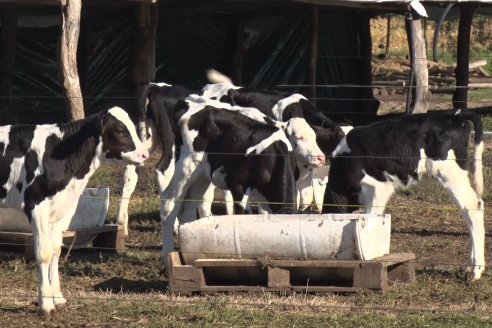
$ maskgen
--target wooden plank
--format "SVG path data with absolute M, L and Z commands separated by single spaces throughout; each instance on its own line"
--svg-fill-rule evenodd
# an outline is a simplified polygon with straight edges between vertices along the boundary
M 268 270 L 268 287 L 271 288 L 290 288 L 291 284 L 290 283 L 290 271 L 285 269 L 269 267 Z
M 259 265 L 260 261 L 253 259 L 199 259 L 194 261 L 194 266 L 199 267 L 255 267 Z
M 394 253 L 370 260 L 366 261 L 358 260 L 269 260 L 267 264 L 274 267 L 311 267 L 316 268 L 331 267 L 350 268 L 359 266 L 362 262 L 383 262 L 387 266 L 392 265 L 399 262 L 411 260 L 415 260 L 415 253 Z M 194 265 L 198 267 L 230 267 L 243 266 L 247 267 L 256 266 L 262 263 L 262 261 L 255 259 L 200 259 L 195 260 Z
M 100 227 L 99 231 L 96 229 L 97 234 L 92 243 L 94 248 L 100 248 L 117 252 L 122 251 L 125 247 L 125 239 L 124 230 L 123 226 L 115 225 L 117 228 L 116 230 L 114 226 L 107 227 L 103 226 Z M 91 228 L 86 229 L 76 230 L 78 235 L 82 230 L 86 235 Z
M 120 225 L 114 224 L 108 224 L 106 225 L 93 227 L 83 228 L 78 229 L 74 231 L 65 231 L 64 233 L 64 237 L 66 233 L 67 235 L 68 236 L 73 236 L 67 234 L 73 234 L 73 235 L 77 234 L 91 234 L 95 233 L 114 232 L 123 229 Z
M 297 292 L 301 292 L 308 293 L 306 292 L 325 293 L 345 293 L 368 292 L 374 292 L 374 290 L 369 289 L 365 288 L 355 287 L 348 287 L 342 286 L 344 287 L 336 286 L 293 286 L 292 285 L 291 290 Z
M 172 294 L 178 294 L 189 295 L 197 291 L 201 291 L 205 285 L 204 281 L 203 272 L 200 268 L 188 265 L 182 265 L 180 256 L 178 252 L 171 252 L 168 257 L 168 267 L 170 268 L 169 279 L 169 288 Z
M 390 266 L 395 264 L 398 263 L 406 261 L 415 261 L 416 257 L 414 253 L 392 253 L 368 261 L 378 262 L 382 262 L 385 266 Z
M 385 267 L 382 262 L 368 262 L 360 264 L 360 267 L 354 269 L 353 283 L 353 287 L 358 288 L 363 288 L 370 289 L 386 291 L 387 287 L 387 272 Z
M 410 260 L 405 262 L 399 263 L 389 267 L 387 269 L 388 280 L 396 282 L 412 283 L 416 281 L 415 270 L 415 260 Z
M 26 232 L 16 232 L 4 231 L 0 231 L 0 237 L 3 241 L 4 238 L 13 239 L 21 239 L 28 238 L 32 236 L 32 233 Z
M 255 259 L 201 259 L 195 261 L 195 266 L 182 264 L 179 252 L 170 253 L 169 261 L 170 275 L 169 283 L 172 294 L 190 294 L 194 292 L 208 293 L 223 292 L 261 292 L 265 291 L 292 292 L 372 292 L 376 291 L 383 292 L 387 290 L 389 280 L 404 282 L 415 282 L 415 253 L 399 253 L 389 254 L 376 259 L 367 261 L 357 260 L 348 261 L 342 260 L 335 261 L 295 260 L 270 260 L 267 264 Z M 267 270 L 267 279 L 266 283 L 259 275 L 257 282 L 246 282 L 239 279 L 235 285 L 227 284 L 217 284 L 214 268 L 226 268 L 257 267 L 261 270 Z M 332 281 L 334 277 L 330 276 L 316 280 L 312 285 L 304 284 L 305 278 L 299 279 L 299 272 L 304 269 L 338 269 L 342 275 L 340 280 Z M 207 285 L 206 281 L 215 281 L 215 285 Z M 308 276 L 309 271 L 305 271 Z

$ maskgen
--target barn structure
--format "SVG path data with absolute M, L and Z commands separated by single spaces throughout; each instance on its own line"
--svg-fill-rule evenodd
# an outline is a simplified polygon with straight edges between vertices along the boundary
M 206 84 L 205 69 L 214 68 L 231 76 L 236 84 L 260 88 L 277 87 L 302 93 L 316 101 L 319 108 L 337 120 L 342 120 L 355 113 L 351 121 L 356 123 L 376 114 L 379 104 L 372 91 L 370 18 L 380 15 L 392 14 L 405 16 L 412 61 L 411 80 L 415 86 L 408 95 L 407 112 L 427 111 L 425 96 L 427 69 L 426 61 L 414 59 L 426 57 L 421 25 L 422 14 L 418 1 L 318 0 L 210 0 L 0 0 L 0 123 L 51 122 L 79 118 L 111 105 L 121 105 L 134 115 L 138 113 L 140 95 L 144 84 L 153 81 L 163 81 L 195 88 Z M 438 21 L 446 17 L 460 17 L 456 75 L 456 89 L 453 95 L 453 107 L 466 107 L 467 101 L 469 36 L 473 14 L 492 12 L 492 5 L 484 1 L 421 1 L 431 19 Z

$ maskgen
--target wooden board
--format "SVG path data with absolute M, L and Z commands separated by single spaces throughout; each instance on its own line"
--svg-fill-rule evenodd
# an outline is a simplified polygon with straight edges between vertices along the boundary
M 125 240 L 123 227 L 115 224 L 108 224 L 98 227 L 84 228 L 73 231 L 63 231 L 64 244 L 70 245 L 71 241 L 78 238 L 84 238 L 84 236 L 97 234 L 95 238 L 92 242 L 92 246 L 103 251 L 109 251 L 118 252 L 125 248 Z M 7 248 L 21 248 L 25 258 L 30 260 L 34 259 L 34 241 L 31 233 L 15 232 L 10 232 L 0 231 L 0 250 L 4 250 Z
M 415 282 L 415 253 L 394 253 L 368 261 L 352 260 L 269 260 L 267 264 L 263 261 L 252 259 L 200 259 L 195 261 L 193 265 L 183 265 L 179 252 L 174 252 L 169 255 L 168 261 L 169 275 L 169 285 L 171 293 L 176 294 L 189 295 L 195 293 L 203 293 L 253 291 L 312 292 L 385 292 L 388 288 L 388 281 L 410 283 Z

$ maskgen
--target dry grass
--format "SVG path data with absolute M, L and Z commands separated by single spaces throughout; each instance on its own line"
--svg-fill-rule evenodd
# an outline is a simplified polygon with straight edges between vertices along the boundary
M 471 39 L 472 49 L 476 51 L 485 50 L 492 51 L 492 19 L 487 16 L 475 16 L 472 25 Z M 408 43 L 405 28 L 405 18 L 402 16 L 391 16 L 390 53 L 403 54 L 408 55 Z M 457 46 L 458 26 L 458 20 L 452 20 L 450 21 L 445 21 L 440 31 L 439 38 L 438 48 L 441 53 L 449 54 L 454 54 Z M 371 20 L 371 35 L 373 43 L 373 54 L 383 53 L 386 49 L 379 46 L 386 47 L 387 31 L 387 18 L 380 17 Z M 436 22 L 428 20 L 426 26 L 422 20 L 422 27 L 428 41 L 429 49 L 432 45 L 432 41 L 434 37 L 434 32 L 436 28 Z
M 388 211 L 392 214 L 391 252 L 415 252 L 417 256 L 417 282 L 409 285 L 395 284 L 384 294 L 326 294 L 297 293 L 292 295 L 269 293 L 258 294 L 238 293 L 187 297 L 173 296 L 167 293 L 167 277 L 161 270 L 158 199 L 154 191 L 153 170 L 149 165 L 142 171 L 136 197 L 132 200 L 130 210 L 130 237 L 127 241 L 127 250 L 117 257 L 97 251 L 74 251 L 68 260 L 60 265 L 65 295 L 69 301 L 68 313 L 46 324 L 38 318 L 36 305 L 37 273 L 35 265 L 15 257 L 1 256 L 0 261 L 0 318 L 6 327 L 38 326 L 59 327 L 133 327 L 234 326 L 244 327 L 257 326 L 353 326 L 376 327 L 395 325 L 406 327 L 419 327 L 427 325 L 438 327 L 460 326 L 477 327 L 490 325 L 492 309 L 492 276 L 489 268 L 482 280 L 473 284 L 465 284 L 463 268 L 468 259 L 468 234 L 459 213 L 446 194 L 434 183 L 427 184 L 422 188 L 399 194 L 391 201 Z M 109 181 L 113 197 L 111 214 L 116 212 L 121 169 L 106 168 L 99 171 L 91 183 L 96 185 L 103 181 Z M 486 248 L 487 262 L 491 264 L 492 244 L 492 221 L 486 219 Z M 492 175 L 486 174 L 486 180 L 489 187 Z M 485 158 L 491 158 L 490 147 Z M 492 194 L 488 191 L 486 203 Z M 486 167 L 492 166 L 488 161 Z

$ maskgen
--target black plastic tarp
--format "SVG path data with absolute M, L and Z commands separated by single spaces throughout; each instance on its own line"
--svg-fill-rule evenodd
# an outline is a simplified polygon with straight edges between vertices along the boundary
M 194 90 L 207 83 L 205 73 L 206 69 L 213 68 L 231 75 L 237 50 L 241 48 L 243 85 L 258 88 L 276 88 L 280 85 L 293 85 L 282 90 L 307 94 L 306 85 L 308 81 L 309 48 L 311 8 L 297 6 L 295 10 L 284 9 L 278 12 L 261 12 L 244 16 L 244 24 L 237 24 L 237 13 L 229 11 L 197 12 L 160 9 L 156 45 L 156 81 L 184 85 Z M 134 24 L 134 12 L 127 9 L 97 11 L 97 7 L 83 14 L 81 40 L 79 46 L 79 70 L 83 92 L 86 115 L 114 105 L 122 106 L 131 112 L 132 86 L 130 81 L 131 47 L 135 31 Z M 370 60 L 361 48 L 371 46 L 366 40 L 361 40 L 359 21 L 361 17 L 360 11 L 320 7 L 319 22 L 319 40 L 317 64 L 317 83 L 323 86 L 316 88 L 319 108 L 329 114 L 376 111 L 370 96 L 356 87 L 342 87 L 342 85 L 359 85 L 367 82 L 370 71 Z M 24 122 L 53 122 L 66 120 L 66 104 L 58 76 L 57 44 L 61 26 L 56 25 L 45 27 L 18 27 L 18 42 L 14 72 L 14 105 Z M 238 44 L 238 32 L 242 34 L 242 44 Z

